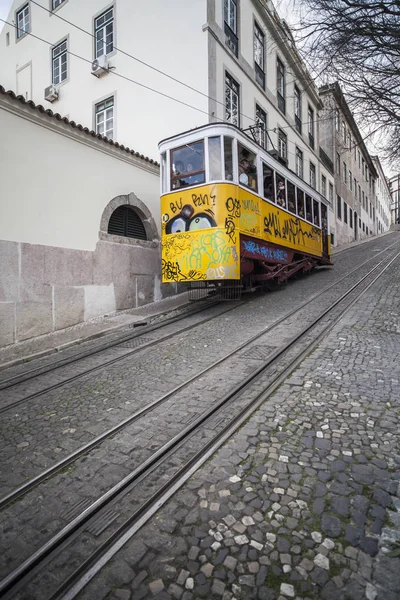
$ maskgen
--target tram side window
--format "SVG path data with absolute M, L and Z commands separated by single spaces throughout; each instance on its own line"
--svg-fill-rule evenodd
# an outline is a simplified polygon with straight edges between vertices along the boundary
M 221 139 L 218 135 L 218 137 L 211 137 L 208 139 L 209 161 L 209 175 L 211 181 L 222 180 L 222 173 L 221 150 Z
M 204 153 L 204 140 L 186 145 L 171 151 L 171 189 L 178 189 L 184 187 L 200 184 L 205 182 Z
M 233 179 L 233 152 L 232 148 L 233 144 L 233 139 L 224 135 L 224 154 L 225 176 L 225 180 L 232 181 Z
M 264 189 L 263 194 L 265 199 L 272 202 L 275 202 L 275 188 L 274 175 L 274 171 L 263 162 L 263 185 Z
M 319 214 L 319 203 L 315 200 L 313 200 L 314 218 L 313 222 L 315 223 L 313 224 L 318 226 L 320 225 Z
M 308 195 L 306 193 L 306 218 L 311 224 L 312 222 L 312 198 Z
M 257 178 L 256 155 L 242 146 L 242 145 L 238 143 L 239 174 L 239 183 L 246 186 L 255 191 L 257 191 Z
M 164 151 L 161 156 L 161 167 L 162 187 L 162 193 L 166 193 L 167 191 L 167 167 L 166 158 L 166 154 Z
M 293 213 L 296 213 L 296 209 L 295 190 L 295 186 L 291 182 L 287 181 L 287 192 L 288 206 L 288 210 Z
M 286 181 L 280 174 L 276 173 L 276 201 L 277 205 L 286 208 Z
M 297 213 L 299 217 L 303 219 L 305 218 L 304 203 L 304 192 L 298 188 L 297 189 Z
M 328 224 L 327 219 L 327 207 L 323 204 L 321 204 L 321 217 L 322 227 L 326 234 Z

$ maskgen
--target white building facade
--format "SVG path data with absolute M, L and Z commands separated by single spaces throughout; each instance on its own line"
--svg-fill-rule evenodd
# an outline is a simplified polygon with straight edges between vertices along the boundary
M 388 180 L 385 175 L 380 161 L 378 156 L 372 156 L 372 160 L 374 164 L 377 174 L 376 184 L 375 188 L 376 194 L 375 200 L 376 212 L 376 226 L 377 234 L 383 233 L 389 230 L 391 222 L 391 193 Z
M 400 225 L 400 174 L 398 174 L 389 178 L 389 187 L 391 195 L 391 223 L 397 227 Z
M 320 127 L 321 146 L 324 156 L 328 158 L 333 166 L 335 177 L 334 181 L 335 191 L 334 209 L 336 233 L 335 237 L 332 241 L 338 246 L 369 237 L 378 233 L 376 215 L 376 184 L 377 172 L 360 133 L 338 83 L 325 86 L 319 89 L 324 106 Z

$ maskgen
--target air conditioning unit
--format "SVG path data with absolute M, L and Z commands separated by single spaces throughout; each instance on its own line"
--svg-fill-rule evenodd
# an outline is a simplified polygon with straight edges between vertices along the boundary
M 92 62 L 91 71 L 94 76 L 99 77 L 103 75 L 108 72 L 109 68 L 108 61 L 108 59 L 106 55 L 101 55 Z
M 51 85 L 44 89 L 44 96 L 46 101 L 53 102 L 58 99 L 59 95 L 58 89 L 53 85 Z

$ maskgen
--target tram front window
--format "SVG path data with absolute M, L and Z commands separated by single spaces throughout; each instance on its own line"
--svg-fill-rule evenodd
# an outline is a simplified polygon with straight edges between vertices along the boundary
M 171 151 L 171 189 L 178 189 L 184 187 L 200 184 L 205 182 L 204 151 L 204 141 L 191 143 Z
M 256 155 L 242 146 L 242 145 L 238 144 L 239 173 L 239 183 L 245 186 L 250 188 L 255 191 L 257 191 L 257 178 Z

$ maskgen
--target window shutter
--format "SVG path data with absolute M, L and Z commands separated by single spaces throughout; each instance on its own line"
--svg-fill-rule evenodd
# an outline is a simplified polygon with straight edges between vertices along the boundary
M 108 233 L 114 235 L 133 238 L 143 240 L 147 240 L 146 232 L 142 221 L 139 216 L 131 207 L 125 206 L 120 206 L 111 215 L 108 226 Z

